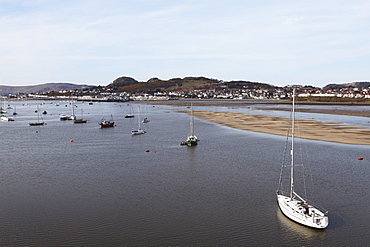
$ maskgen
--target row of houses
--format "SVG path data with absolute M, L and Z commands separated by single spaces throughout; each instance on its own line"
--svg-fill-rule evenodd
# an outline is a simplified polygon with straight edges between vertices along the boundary
M 58 93 L 52 92 L 54 93 L 47 92 L 12 96 L 21 99 L 53 99 L 58 100 L 71 99 L 83 101 L 137 101 L 160 100 L 166 100 L 184 98 L 213 99 L 234 99 L 238 100 L 247 99 L 286 99 L 292 96 L 292 86 L 287 86 L 285 87 L 281 87 L 261 88 L 257 89 L 253 88 L 233 89 L 225 88 L 221 90 L 209 89 L 201 89 L 186 91 L 175 91 L 148 93 L 137 93 L 119 92 L 105 91 L 104 88 L 100 88 L 99 91 L 93 90 L 76 90 L 62 91 Z M 346 98 L 370 98 L 370 90 L 367 86 L 362 88 L 357 87 L 325 89 L 308 86 L 293 85 L 297 88 L 296 92 L 298 97 L 308 97 L 323 98 L 327 97 Z

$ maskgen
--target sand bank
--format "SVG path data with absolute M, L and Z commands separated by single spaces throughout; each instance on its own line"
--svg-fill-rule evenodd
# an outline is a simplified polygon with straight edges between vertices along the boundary
M 286 136 L 288 129 L 289 119 L 277 117 L 271 117 L 262 115 L 225 112 L 199 111 L 193 111 L 193 115 L 204 120 L 234 128 L 250 131 Z M 365 145 L 370 145 L 370 130 L 357 127 L 349 127 L 341 126 L 341 123 L 333 122 L 329 123 L 310 120 L 296 120 L 297 126 L 300 128 L 295 131 L 300 138 L 348 144 Z
M 291 108 L 285 108 L 287 109 L 281 108 L 273 107 L 274 104 L 287 104 L 291 105 L 291 103 L 287 101 L 282 102 L 280 101 L 276 101 L 273 103 L 267 103 L 265 107 L 255 107 L 256 101 L 240 100 L 231 100 L 227 101 L 223 100 L 169 100 L 165 101 L 150 101 L 134 102 L 139 103 L 157 105 L 187 106 L 190 106 L 190 102 L 192 102 L 194 106 L 208 106 L 231 107 L 252 106 L 256 109 L 276 111 L 291 111 Z M 310 109 L 299 108 L 299 112 L 316 113 L 328 114 L 343 115 L 359 116 L 364 117 L 370 117 L 370 105 L 369 107 L 369 111 L 351 110 L 321 109 L 314 108 Z M 326 103 L 318 104 L 317 102 L 313 105 L 351 105 L 349 104 L 342 104 Z M 266 106 L 271 104 L 271 107 Z

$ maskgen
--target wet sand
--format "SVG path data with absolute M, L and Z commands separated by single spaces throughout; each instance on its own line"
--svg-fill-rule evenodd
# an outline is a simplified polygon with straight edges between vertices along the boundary
M 235 101 L 229 100 L 226 101 L 222 100 L 169 100 L 165 101 L 150 101 L 134 102 L 139 103 L 157 105 L 162 105 L 185 106 L 189 106 L 192 101 L 194 106 L 212 106 L 229 107 L 252 106 L 256 104 L 256 101 L 240 100 L 233 100 Z M 329 114 L 342 115 L 346 115 L 366 117 L 370 117 L 370 104 L 369 106 L 369 111 L 344 110 L 320 109 L 306 109 L 300 108 L 298 112 L 317 113 Z M 290 108 L 284 109 L 285 108 L 267 107 L 260 108 L 255 106 L 255 109 L 269 110 L 273 111 L 277 110 L 278 111 L 290 111 Z M 349 104 L 319 103 L 313 102 L 312 104 L 304 103 L 310 105 L 352 105 Z M 272 104 L 270 105 L 279 104 L 287 104 L 291 105 L 291 102 L 287 101 L 275 101 L 272 103 L 268 103 L 265 105 Z M 364 104 L 357 104 L 360 105 L 366 105 Z M 302 103 L 298 103 L 299 106 Z
M 193 111 L 193 115 L 201 119 L 230 127 L 249 131 L 286 136 L 289 128 L 289 124 L 290 120 L 285 118 L 264 116 L 265 115 L 250 114 L 246 114 L 226 112 L 198 111 Z M 347 144 L 366 145 L 370 145 L 370 130 L 357 127 L 351 127 L 341 126 L 341 123 L 337 122 L 322 122 L 310 120 L 296 120 L 296 136 L 302 138 L 307 139 L 341 143 Z M 186 113 L 190 114 L 190 110 Z
M 286 136 L 288 131 L 290 119 L 275 117 L 271 117 L 263 115 L 226 112 L 198 111 L 193 110 L 193 115 L 201 119 L 230 127 L 249 131 Z M 323 122 L 311 120 L 295 120 L 300 130 L 296 129 L 296 134 L 301 138 L 348 144 L 363 145 L 370 145 L 370 129 L 355 127 L 342 126 L 340 122 Z M 237 107 L 243 105 L 251 105 L 255 103 L 244 101 L 190 100 L 176 100 L 172 101 L 145 102 L 146 104 L 163 105 L 189 106 L 192 101 L 194 106 L 222 106 Z M 300 109 L 299 112 L 321 113 L 325 114 L 346 115 L 366 117 L 370 117 L 370 111 L 340 110 L 318 109 Z M 283 109 L 271 107 L 264 107 L 263 109 L 272 111 L 277 110 L 282 111 L 291 109 Z M 190 115 L 190 110 L 186 112 Z

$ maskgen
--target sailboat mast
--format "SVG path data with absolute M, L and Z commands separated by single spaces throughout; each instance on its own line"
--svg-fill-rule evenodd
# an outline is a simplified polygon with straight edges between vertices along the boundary
M 291 182 L 290 197 L 293 198 L 294 188 L 294 138 L 295 120 L 295 88 L 293 88 L 293 93 L 292 98 L 293 96 L 292 105 L 292 133 L 291 150 Z
M 139 131 L 141 129 L 141 125 L 140 116 L 140 106 L 138 106 L 138 123 Z
M 190 126 L 191 130 L 190 128 L 191 134 L 190 132 L 191 136 L 194 136 L 194 124 L 193 109 L 193 105 L 191 102 L 191 115 L 190 122 Z

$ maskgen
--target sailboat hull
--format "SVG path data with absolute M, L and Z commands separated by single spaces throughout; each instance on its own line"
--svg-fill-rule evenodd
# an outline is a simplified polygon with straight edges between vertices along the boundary
M 132 130 L 131 133 L 133 135 L 137 135 L 146 133 L 144 130 L 140 129 L 136 130 Z
M 323 229 L 327 227 L 329 223 L 328 217 L 322 212 L 318 209 L 301 201 L 302 200 L 291 199 L 290 197 L 282 195 L 277 195 L 277 201 L 280 209 L 283 214 L 290 219 L 300 224 L 310 227 L 319 229 Z
M 100 128 L 107 128 L 114 127 L 114 122 L 106 121 L 102 121 L 100 124 L 99 122 Z
M 197 145 L 197 141 L 188 140 L 184 143 L 189 146 L 193 146 Z

